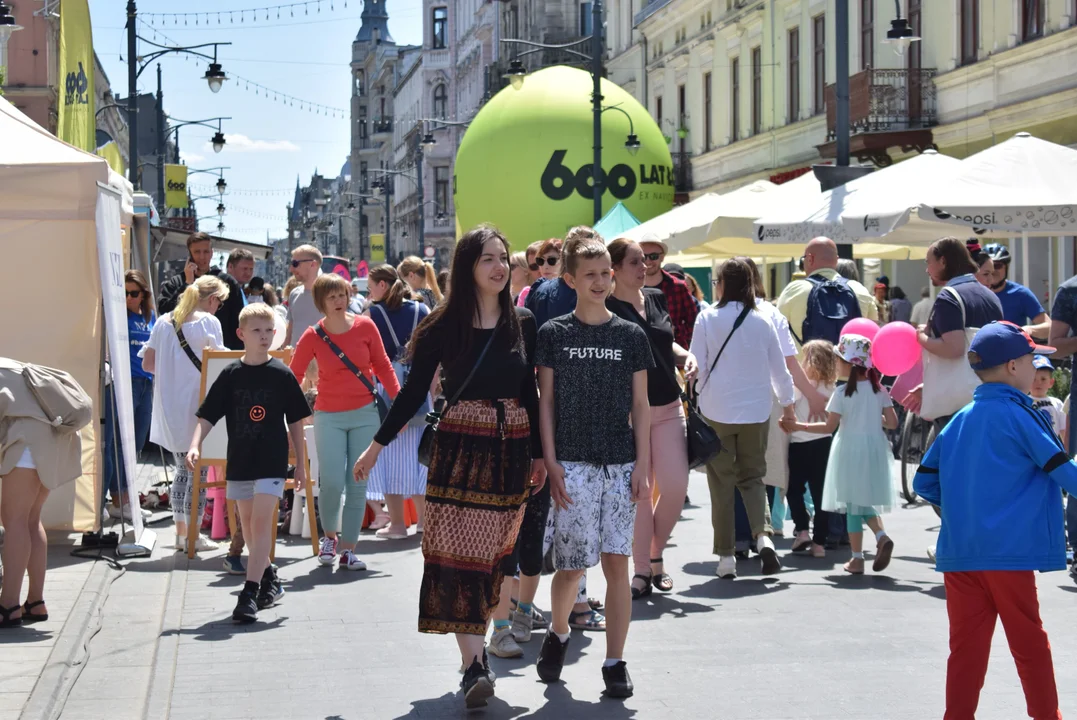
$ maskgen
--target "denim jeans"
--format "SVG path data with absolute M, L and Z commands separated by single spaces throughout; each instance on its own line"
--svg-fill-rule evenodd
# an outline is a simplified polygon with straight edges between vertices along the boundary
M 121 482 L 126 491 L 127 483 L 121 446 L 117 443 L 115 429 L 115 401 L 112 384 L 107 384 L 105 390 L 104 401 L 105 413 L 103 433 L 105 442 L 103 453 L 103 476 L 110 495 L 115 501 L 119 500 Z M 153 399 L 153 381 L 147 378 L 131 377 L 134 422 L 135 454 L 141 453 L 149 434 Z M 105 493 L 102 493 L 101 505 L 103 509 L 106 499 Z M 118 469 L 116 465 L 117 453 L 120 453 Z

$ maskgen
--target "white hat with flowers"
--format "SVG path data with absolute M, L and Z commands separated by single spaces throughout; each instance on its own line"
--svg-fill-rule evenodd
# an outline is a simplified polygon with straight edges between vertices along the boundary
M 842 336 L 833 351 L 850 365 L 870 370 L 873 366 L 871 355 L 872 345 L 870 340 L 864 336 L 850 333 Z

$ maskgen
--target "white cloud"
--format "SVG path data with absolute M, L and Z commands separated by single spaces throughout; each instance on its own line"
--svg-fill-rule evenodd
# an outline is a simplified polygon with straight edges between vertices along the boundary
M 225 133 L 226 141 L 224 152 L 296 152 L 300 150 L 299 146 L 287 140 L 256 140 L 241 134 Z M 205 148 L 212 149 L 211 144 L 207 142 Z
M 181 150 L 180 155 L 183 160 L 187 165 L 198 164 L 205 160 L 205 156 L 200 154 L 192 153 Z

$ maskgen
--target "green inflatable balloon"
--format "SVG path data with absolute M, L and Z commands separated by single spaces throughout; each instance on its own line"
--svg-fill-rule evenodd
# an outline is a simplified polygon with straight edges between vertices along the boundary
M 478 112 L 463 138 L 455 161 L 454 198 L 459 225 L 465 231 L 481 223 L 491 223 L 503 231 L 515 251 L 524 250 L 531 242 L 564 235 L 573 225 L 593 225 L 593 192 L 591 187 L 593 152 L 592 77 L 585 71 L 557 65 L 528 75 L 519 89 L 505 87 Z M 669 148 L 659 128 L 644 107 L 618 85 L 602 79 L 603 107 L 611 108 L 602 113 L 602 162 L 607 179 L 602 205 L 604 214 L 620 200 L 642 223 L 672 208 L 674 192 L 672 162 Z M 631 128 L 641 145 L 634 155 L 625 146 Z

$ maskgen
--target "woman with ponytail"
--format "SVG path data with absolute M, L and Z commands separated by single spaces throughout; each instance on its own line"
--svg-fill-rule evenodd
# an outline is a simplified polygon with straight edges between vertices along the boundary
M 199 407 L 202 349 L 225 350 L 221 323 L 214 315 L 229 294 L 229 286 L 213 275 L 203 275 L 184 290 L 174 310 L 157 320 L 141 352 L 143 370 L 155 376 L 150 435 L 150 440 L 174 454 L 174 480 L 170 493 L 170 499 L 176 531 L 176 549 L 187 550 L 187 524 L 193 500 L 190 495 L 192 474 L 186 467 L 186 457 L 197 422 L 195 414 Z M 206 494 L 203 488 L 198 499 L 198 517 L 203 516 L 206 506 Z M 199 536 L 197 551 L 216 549 L 216 545 Z M 206 470 L 203 466 L 203 483 Z
M 437 281 L 438 277 L 436 272 L 432 265 L 415 256 L 408 256 L 397 266 L 398 274 L 414 292 L 421 296 L 428 308 L 432 309 L 442 301 L 443 295 Z
M 425 416 L 431 405 L 425 404 L 405 428 L 387 447 L 380 461 L 372 470 L 367 492 L 368 500 L 384 497 L 390 520 L 389 526 L 377 530 L 376 536 L 388 539 L 403 539 L 407 537 L 404 503 L 407 496 L 413 500 L 418 517 L 417 533 L 423 532 L 427 468 L 418 462 L 418 447 L 425 425 Z M 378 328 L 383 344 L 395 370 L 399 384 L 403 387 L 410 372 L 410 361 L 407 357 L 406 347 L 417 327 L 430 311 L 422 301 L 416 299 L 407 283 L 402 280 L 392 265 L 384 264 L 373 268 L 369 275 L 368 285 L 371 304 L 366 313 Z

